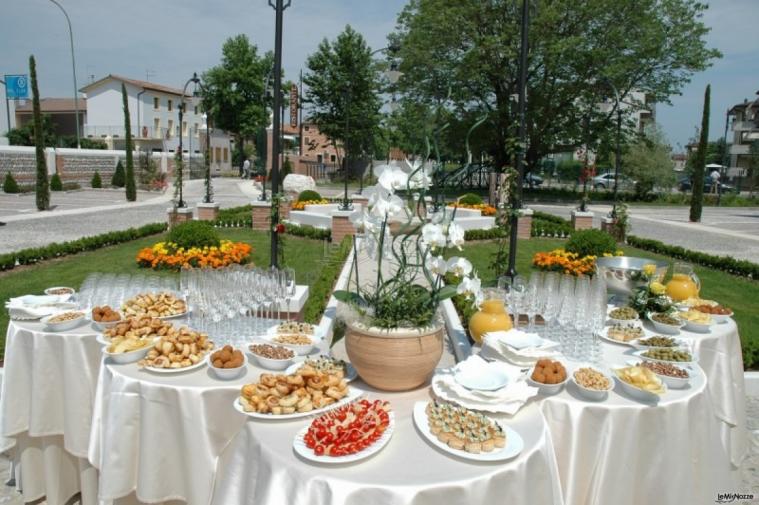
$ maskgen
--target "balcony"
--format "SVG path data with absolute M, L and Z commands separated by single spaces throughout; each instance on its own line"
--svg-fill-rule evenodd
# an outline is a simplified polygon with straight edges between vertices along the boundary
M 748 155 L 750 151 L 750 144 L 731 144 L 729 151 L 730 155 Z
M 759 125 L 752 121 L 735 121 L 732 126 L 732 131 L 748 131 L 755 130 L 759 131 Z
M 137 140 L 165 140 L 178 139 L 178 131 L 175 127 L 173 132 L 169 132 L 168 128 L 162 127 L 157 128 L 150 126 L 142 126 L 138 129 L 136 126 L 132 126 L 131 131 L 132 137 Z M 100 139 L 105 139 L 106 137 L 117 138 L 125 138 L 125 130 L 123 126 L 117 125 L 84 125 L 84 135 L 89 138 Z M 194 127 L 190 131 L 194 140 L 198 138 L 198 131 Z M 188 139 L 186 132 L 183 138 Z

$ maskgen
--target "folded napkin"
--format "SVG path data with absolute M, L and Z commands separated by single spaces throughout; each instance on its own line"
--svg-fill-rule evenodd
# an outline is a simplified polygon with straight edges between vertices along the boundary
M 501 331 L 486 333 L 483 338 L 483 348 L 490 354 L 494 354 L 501 358 L 518 366 L 531 366 L 540 358 L 554 358 L 560 355 L 559 349 L 560 344 L 540 337 L 536 335 L 524 333 L 519 330 L 510 330 L 506 332 Z M 537 344 L 532 346 L 527 344 Z
M 11 319 L 18 320 L 25 320 L 36 319 L 59 312 L 63 310 L 71 309 L 76 307 L 76 303 L 65 302 L 66 295 L 47 295 L 43 296 L 31 295 L 26 295 L 21 297 L 12 298 L 7 302 L 5 306 L 8 310 Z
M 509 382 L 505 387 L 494 391 L 478 391 L 470 390 L 460 385 L 455 378 L 455 374 L 460 367 L 485 366 L 493 366 L 477 355 L 472 355 L 452 369 L 438 370 L 432 380 L 432 388 L 435 395 L 444 400 L 476 410 L 512 415 L 519 411 L 529 398 L 537 394 L 538 389 L 530 386 L 525 382 L 522 372 L 517 368 L 503 363 L 499 364 L 509 377 Z
M 487 333 L 500 342 L 518 350 L 529 348 L 541 348 L 552 343 L 552 342 L 542 338 L 536 333 L 529 333 L 516 329 L 511 329 L 507 331 L 499 331 Z

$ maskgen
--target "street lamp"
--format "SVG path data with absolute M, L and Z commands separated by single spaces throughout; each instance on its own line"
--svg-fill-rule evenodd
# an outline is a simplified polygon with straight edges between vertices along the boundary
M 78 95 L 78 89 L 76 77 L 76 71 L 75 58 L 72 27 L 67 13 L 60 3 L 56 0 L 49 0 L 54 4 L 62 11 L 66 19 L 68 26 L 70 38 L 70 45 L 72 64 L 72 69 L 74 89 L 75 122 L 76 126 L 77 149 L 81 148 L 80 135 L 79 118 Z
M 613 191 L 613 208 L 611 214 L 612 219 L 616 217 L 616 211 L 618 200 L 618 190 L 619 174 L 621 163 L 621 126 L 622 120 L 621 99 L 617 88 L 609 78 L 604 77 L 603 80 L 612 90 L 614 94 L 616 112 L 617 116 L 616 127 L 615 156 L 615 175 Z
M 200 82 L 196 72 L 194 72 L 192 77 L 185 83 L 180 100 L 180 104 L 178 112 L 179 124 L 179 157 L 180 157 L 178 165 L 178 198 L 177 207 L 182 208 L 186 206 L 186 204 L 183 199 L 183 119 L 185 103 L 186 90 L 190 83 L 193 83 L 197 86 Z M 191 153 L 189 153 L 188 159 L 191 163 Z M 198 98 L 193 94 L 193 102 Z
M 205 186 L 206 190 L 203 202 L 206 203 L 212 203 L 213 199 L 213 195 L 211 173 L 211 165 L 210 158 L 211 152 L 210 141 L 211 129 L 208 120 L 208 115 L 205 111 L 201 116 L 202 120 L 201 131 L 204 131 L 206 136 L 205 157 Z

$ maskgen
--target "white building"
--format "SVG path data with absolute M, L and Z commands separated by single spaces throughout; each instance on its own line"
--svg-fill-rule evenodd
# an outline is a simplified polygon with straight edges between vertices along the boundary
M 83 131 L 85 137 L 105 140 L 111 149 L 123 149 L 125 141 L 124 119 L 121 86 L 125 85 L 130 116 L 131 132 L 136 149 L 151 152 L 176 152 L 181 134 L 183 154 L 203 155 L 205 138 L 204 123 L 198 100 L 193 100 L 191 88 L 183 98 L 182 90 L 163 85 L 110 74 L 80 89 L 87 97 L 87 116 Z M 214 171 L 231 169 L 230 136 L 214 130 L 211 136 L 211 160 Z M 179 108 L 184 98 L 185 109 L 181 126 L 179 120 Z

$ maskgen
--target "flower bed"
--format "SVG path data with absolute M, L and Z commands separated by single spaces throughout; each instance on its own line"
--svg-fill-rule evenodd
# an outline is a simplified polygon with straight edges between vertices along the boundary
M 476 210 L 480 210 L 483 216 L 494 216 L 498 210 L 495 207 L 484 203 L 478 204 L 469 204 L 458 202 L 459 203 L 449 204 L 448 207 L 459 208 L 471 209 Z
M 138 265 L 144 268 L 177 270 L 182 268 L 203 267 L 219 268 L 234 264 L 243 264 L 247 262 L 252 250 L 251 246 L 243 242 L 234 242 L 222 239 L 219 246 L 192 247 L 187 249 L 180 247 L 171 242 L 159 242 L 152 246 L 139 251 L 136 258 Z
M 323 199 L 316 200 L 296 201 L 291 204 L 291 210 L 304 210 L 307 205 L 325 205 L 330 203 L 329 200 L 322 198 Z
M 596 256 L 585 256 L 581 257 L 575 253 L 569 252 L 563 249 L 556 249 L 548 252 L 539 252 L 534 255 L 532 263 L 537 268 L 544 271 L 557 271 L 566 274 L 577 275 L 590 275 L 594 270 Z

